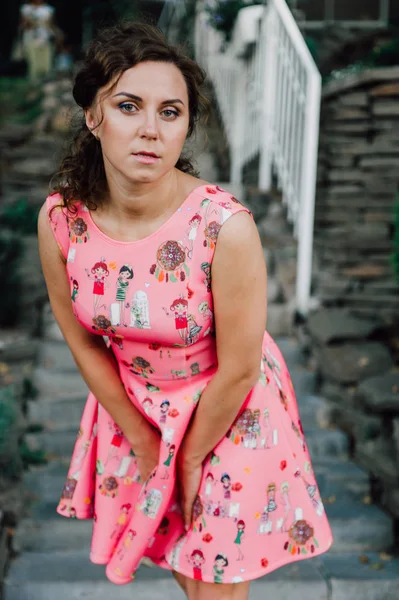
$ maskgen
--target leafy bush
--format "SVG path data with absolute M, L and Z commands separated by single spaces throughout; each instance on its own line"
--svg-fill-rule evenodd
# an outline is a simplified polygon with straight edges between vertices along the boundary
M 240 0 L 216 0 L 211 6 L 207 6 L 206 10 L 209 15 L 211 26 L 215 29 L 222 32 L 227 42 L 230 41 L 236 20 L 238 14 L 240 10 L 249 6 L 262 4 L 262 1 Z
M 22 473 L 22 460 L 19 451 L 18 444 L 19 446 L 18 415 L 13 386 L 8 386 L 0 389 L 0 471 L 3 477 L 7 479 L 16 479 L 20 477 Z
M 5 206 L 1 214 L 0 221 L 2 224 L 16 232 L 20 232 L 22 234 L 35 234 L 37 230 L 37 222 L 39 207 L 33 206 L 29 204 L 26 198 L 19 198 L 16 202 Z

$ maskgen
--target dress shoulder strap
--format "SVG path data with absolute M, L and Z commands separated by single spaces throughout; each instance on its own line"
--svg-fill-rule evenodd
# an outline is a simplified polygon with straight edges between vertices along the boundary
M 70 242 L 69 223 L 67 208 L 62 205 L 62 197 L 57 193 L 47 197 L 46 201 L 47 213 L 50 224 L 55 238 L 64 258 L 67 260 Z

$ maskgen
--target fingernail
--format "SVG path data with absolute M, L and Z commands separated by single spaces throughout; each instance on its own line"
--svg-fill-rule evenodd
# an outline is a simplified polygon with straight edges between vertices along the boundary
M 189 529 L 189 524 L 185 523 L 185 530 L 188 531 Z

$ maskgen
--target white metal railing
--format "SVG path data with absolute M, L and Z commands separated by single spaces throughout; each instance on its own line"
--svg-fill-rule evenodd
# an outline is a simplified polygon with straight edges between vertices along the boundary
M 267 6 L 256 6 L 243 9 L 240 13 L 231 44 L 224 50 L 222 36 L 210 26 L 206 12 L 198 12 L 196 23 L 196 59 L 207 71 L 213 83 L 231 154 L 231 183 L 241 183 L 243 166 L 256 155 L 260 155 L 259 188 L 269 190 L 272 184 L 272 171 L 275 170 L 278 184 L 298 241 L 298 263 L 296 301 L 298 311 L 306 315 L 309 305 L 312 263 L 314 210 L 321 89 L 321 77 L 293 16 L 284 0 L 269 0 Z M 254 18 L 258 26 L 254 28 Z
M 298 9 L 298 16 L 297 20 L 299 25 L 302 29 L 319 29 L 331 24 L 336 23 L 344 27 L 362 29 L 370 29 L 381 27 L 386 27 L 389 21 L 391 6 L 391 0 L 374 0 L 365 4 L 360 0 L 349 2 L 346 6 L 341 3 L 338 7 L 336 0 L 311 0 L 291 0 L 290 4 L 293 9 Z M 370 9 L 372 13 L 375 11 L 374 17 L 368 13 Z M 320 15 L 320 18 L 314 18 L 314 14 Z

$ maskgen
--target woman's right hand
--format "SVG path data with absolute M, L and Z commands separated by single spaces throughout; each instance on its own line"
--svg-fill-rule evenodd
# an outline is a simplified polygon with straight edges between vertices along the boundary
M 140 475 L 140 483 L 144 484 L 147 480 L 152 472 L 157 466 L 159 462 L 159 458 L 161 439 L 161 435 L 152 427 L 148 424 L 148 434 L 145 445 L 141 448 L 132 447 L 135 454 L 137 467 Z

